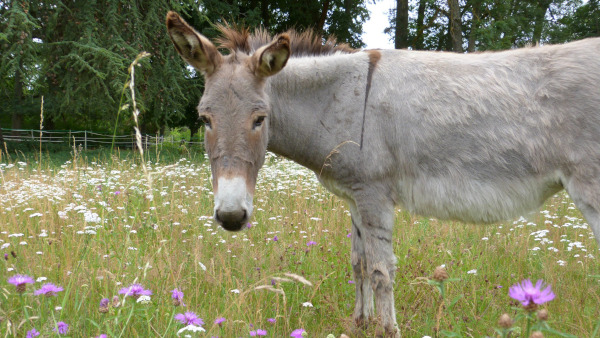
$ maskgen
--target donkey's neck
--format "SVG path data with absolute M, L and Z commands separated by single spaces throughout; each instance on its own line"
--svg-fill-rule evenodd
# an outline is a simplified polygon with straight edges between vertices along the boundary
M 353 147 L 358 148 L 364 108 L 367 76 L 369 65 L 369 56 L 363 52 L 352 54 L 338 54 L 338 55 L 290 59 L 282 72 L 271 78 L 266 90 L 271 99 L 270 138 L 268 149 L 277 154 L 287 157 L 320 174 L 328 159 L 341 145 L 353 143 Z

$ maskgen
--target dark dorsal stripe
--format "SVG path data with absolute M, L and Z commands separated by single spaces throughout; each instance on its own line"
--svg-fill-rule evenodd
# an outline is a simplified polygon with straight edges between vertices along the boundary
M 364 131 L 365 125 L 366 113 L 369 95 L 371 87 L 373 73 L 376 66 L 381 57 L 381 53 L 377 50 L 369 50 L 365 52 L 367 52 L 369 57 L 369 61 L 366 87 L 364 104 L 362 126 L 361 131 L 360 148 L 362 151 L 363 145 Z

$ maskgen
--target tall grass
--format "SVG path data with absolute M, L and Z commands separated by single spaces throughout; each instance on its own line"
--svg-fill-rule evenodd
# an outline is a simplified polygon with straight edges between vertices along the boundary
M 0 311 L 2 336 L 22 336 L 33 327 L 48 336 L 59 320 L 70 325 L 69 335 L 83 337 L 105 333 L 111 336 L 172 336 L 184 326 L 173 319 L 175 314 L 193 310 L 205 321 L 206 336 L 243 337 L 260 327 L 272 337 L 288 336 L 293 329 L 304 328 L 311 337 L 324 337 L 328 334 L 355 334 L 350 317 L 353 309 L 354 288 L 350 263 L 350 215 L 344 204 L 321 188 L 311 173 L 288 161 L 270 155 L 261 173 L 255 198 L 256 213 L 250 227 L 239 233 L 227 233 L 213 223 L 209 164 L 183 159 L 169 163 L 145 162 L 154 181 L 150 197 L 139 159 L 92 160 L 81 156 L 56 167 L 19 163 L 1 164 L 0 209 L 0 242 L 3 272 Z M 519 303 L 508 298 L 508 287 L 524 278 L 542 279 L 551 284 L 558 297 L 547 305 L 553 328 L 581 337 L 591 337 L 599 317 L 600 285 L 591 275 L 599 275 L 598 248 L 584 220 L 564 193 L 552 198 L 543 211 L 514 221 L 484 227 L 415 217 L 399 210 L 394 245 L 399 261 L 395 290 L 398 320 L 405 337 L 435 336 L 437 330 L 477 337 L 493 334 L 501 313 L 514 314 Z M 119 290 L 135 282 L 153 291 L 150 304 L 138 304 L 129 296 L 121 306 L 100 314 L 99 300 L 118 295 Z M 439 319 L 439 293 L 422 278 L 430 277 L 435 267 L 443 264 L 455 282 L 447 284 L 445 310 Z M 26 274 L 39 280 L 20 297 L 7 278 L 16 274 Z M 49 281 L 65 288 L 55 297 L 33 296 L 33 291 Z M 185 308 L 173 306 L 170 289 L 183 290 Z M 310 280 L 312 287 L 285 276 L 288 272 Z M 227 319 L 222 325 L 211 324 L 219 316 Z
M 45 336 L 55 335 L 61 321 L 69 325 L 67 335 L 80 338 L 105 334 L 111 337 L 175 336 L 186 326 L 174 318 L 178 313 L 193 312 L 204 320 L 203 333 L 181 333 L 225 337 L 244 337 L 265 332 L 269 337 L 285 337 L 297 329 L 304 329 L 308 337 L 375 335 L 375 324 L 363 332 L 357 331 L 350 317 L 353 311 L 355 287 L 350 262 L 350 213 L 344 204 L 320 187 L 313 174 L 295 164 L 270 154 L 259 176 L 255 197 L 255 217 L 242 232 L 229 233 L 214 224 L 210 169 L 202 154 L 189 153 L 188 159 L 163 153 L 158 148 L 132 157 L 131 152 L 106 151 L 82 152 L 75 147 L 70 154 L 16 154 L 0 162 L 0 248 L 2 276 L 0 280 L 0 336 L 21 337 L 34 328 Z M 544 305 L 550 314 L 548 322 L 556 330 L 584 338 L 599 335 L 600 269 L 598 248 L 590 229 L 565 193 L 554 196 L 541 211 L 511 221 L 486 227 L 412 216 L 398 209 L 393 248 L 399 260 L 394 289 L 398 321 L 404 336 L 495 336 L 499 316 L 505 312 L 515 319 L 521 305 L 508 296 L 508 287 L 526 278 L 541 279 L 552 285 L 556 299 Z M 19 273 L 37 279 L 23 294 L 7 280 Z M 443 264 L 451 279 L 437 290 L 431 278 L 435 268 Z M 149 300 L 123 295 L 133 283 L 153 292 Z M 49 281 L 65 289 L 47 297 L 33 294 Z M 184 291 L 183 306 L 173 301 L 171 289 Z M 511 333 L 518 336 L 525 324 L 522 319 Z M 105 298 L 113 305 L 99 304 Z

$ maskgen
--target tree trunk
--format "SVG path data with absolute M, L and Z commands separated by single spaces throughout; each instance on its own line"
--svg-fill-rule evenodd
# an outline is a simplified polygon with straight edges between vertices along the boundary
M 416 25 L 416 37 L 415 42 L 413 46 L 415 50 L 424 50 L 424 26 L 425 12 L 427 0 L 420 0 L 419 3 L 417 20 Z
M 23 93 L 23 86 L 21 70 L 22 68 L 22 61 L 20 61 L 19 66 L 15 72 L 14 95 L 14 100 L 11 125 L 11 129 L 22 129 L 23 125 L 23 116 L 20 110 L 22 109 Z M 20 135 L 18 131 L 13 130 L 12 135 L 16 136 Z
M 408 0 L 397 0 L 396 20 L 395 24 L 396 28 L 395 33 L 395 49 L 403 49 L 408 47 L 408 34 L 409 30 L 408 25 Z
M 473 0 L 472 3 L 472 16 L 473 14 L 472 22 L 469 34 L 468 44 L 467 48 L 467 52 L 475 52 L 476 33 L 479 28 L 480 20 L 480 0 Z
M 535 18 L 535 22 L 533 34 L 533 41 L 532 41 L 535 45 L 539 45 L 541 40 L 541 36 L 545 20 L 545 16 L 552 0 L 544 0 L 538 2 L 538 6 L 536 10 Z
M 325 2 L 324 0 L 323 8 L 318 22 L 315 28 L 316 32 L 320 34 L 323 34 L 324 27 L 326 19 L 327 19 L 327 15 L 329 8 L 330 4 L 330 0 L 326 0 Z
M 463 53 L 462 40 L 462 34 L 461 15 L 458 0 L 448 0 L 448 5 L 450 9 L 449 26 L 449 32 L 451 40 L 452 48 L 454 52 Z
M 264 27 L 268 29 L 270 26 L 270 19 L 269 21 L 270 15 L 268 5 L 269 5 L 269 1 L 265 0 L 262 0 L 261 3 L 261 19 L 262 17 Z

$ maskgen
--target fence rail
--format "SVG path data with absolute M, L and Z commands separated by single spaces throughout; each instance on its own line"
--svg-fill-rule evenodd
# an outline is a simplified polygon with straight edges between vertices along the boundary
M 111 145 L 122 148 L 135 148 L 136 140 L 135 134 L 123 135 L 117 135 L 98 133 L 90 131 L 50 130 L 16 129 L 10 129 L 2 128 L 3 137 L 5 142 L 31 142 L 54 143 L 61 143 L 70 146 L 74 145 L 77 146 L 81 145 L 85 149 Z M 145 149 L 158 145 L 160 146 L 165 144 L 178 145 L 184 144 L 187 145 L 202 145 L 204 142 L 194 142 L 177 139 L 173 136 L 159 136 L 146 134 L 142 136 L 142 144 Z

